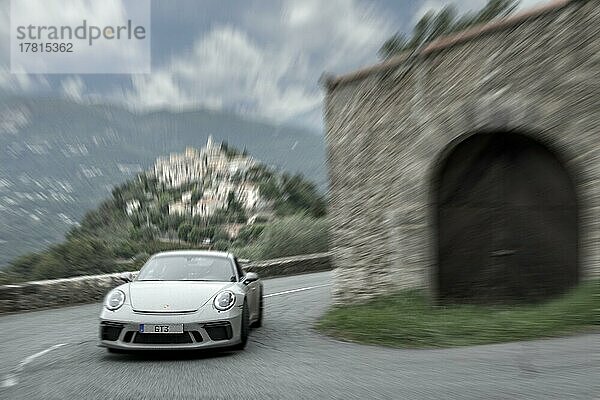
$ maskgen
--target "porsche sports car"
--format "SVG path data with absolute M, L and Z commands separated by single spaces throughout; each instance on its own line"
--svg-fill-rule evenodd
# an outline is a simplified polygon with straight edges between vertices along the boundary
M 263 309 L 263 286 L 256 273 L 244 271 L 235 257 L 228 253 L 204 251 L 170 251 L 156 254 L 147 261 L 135 279 L 116 288 L 107 294 L 100 317 L 100 344 L 112 352 L 127 350 L 174 349 L 194 349 L 224 347 L 243 349 L 246 344 L 251 326 L 258 327 L 262 325 Z

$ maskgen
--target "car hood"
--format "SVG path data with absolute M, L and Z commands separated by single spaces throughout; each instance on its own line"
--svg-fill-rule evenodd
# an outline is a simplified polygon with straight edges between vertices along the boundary
M 137 281 L 130 283 L 129 290 L 131 304 L 133 311 L 150 312 L 188 312 L 197 310 L 209 301 L 220 291 L 233 285 L 229 282 L 158 281 Z

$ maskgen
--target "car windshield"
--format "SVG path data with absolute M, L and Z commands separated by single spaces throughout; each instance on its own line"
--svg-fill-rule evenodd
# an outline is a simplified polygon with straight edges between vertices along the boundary
M 221 257 L 207 256 L 192 256 L 175 255 L 171 256 L 163 256 L 154 258 L 148 261 L 141 270 L 136 281 L 216 281 L 229 282 L 235 275 L 232 264 L 229 259 Z

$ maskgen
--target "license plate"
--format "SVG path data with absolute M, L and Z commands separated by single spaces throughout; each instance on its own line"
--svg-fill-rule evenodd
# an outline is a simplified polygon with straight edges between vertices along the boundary
M 139 329 L 139 333 L 162 333 L 166 334 L 171 333 L 183 333 L 183 324 L 140 324 Z

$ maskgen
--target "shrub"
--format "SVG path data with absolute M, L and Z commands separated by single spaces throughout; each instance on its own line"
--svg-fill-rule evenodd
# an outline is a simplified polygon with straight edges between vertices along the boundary
M 264 230 L 265 226 L 264 224 L 256 224 L 252 225 L 247 225 L 242 228 L 239 233 L 236 239 L 236 246 L 243 246 L 257 239 Z
M 266 259 L 305 254 L 324 252 L 328 250 L 328 225 L 326 219 L 319 219 L 301 215 L 295 215 L 274 222 L 266 226 L 260 235 L 253 250 L 255 258 Z
M 179 226 L 177 231 L 178 237 L 180 240 L 187 241 L 193 228 L 193 227 L 190 223 L 186 222 L 182 222 Z
M 214 250 L 221 251 L 226 251 L 228 250 L 230 246 L 230 242 L 225 240 L 216 240 L 213 246 Z

